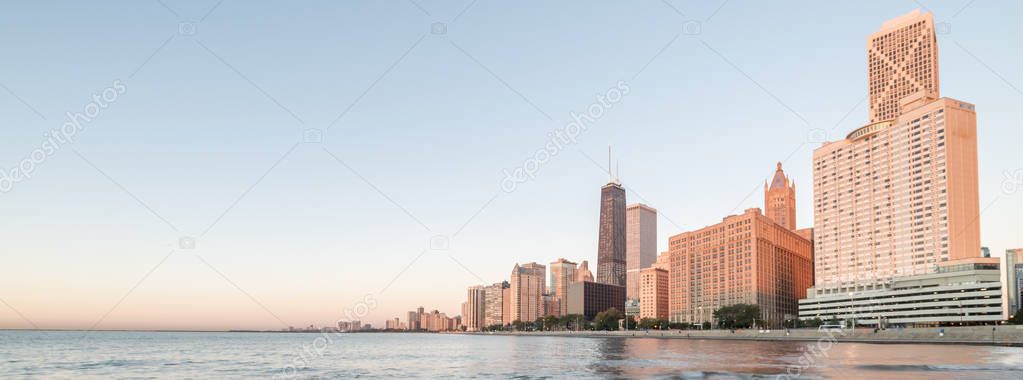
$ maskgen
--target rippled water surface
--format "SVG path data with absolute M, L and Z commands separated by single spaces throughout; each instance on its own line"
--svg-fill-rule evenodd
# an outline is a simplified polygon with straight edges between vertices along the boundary
M 765 342 L 700 340 L 440 335 L 436 334 L 323 334 L 138 332 L 64 332 L 0 331 L 0 378 L 400 378 L 505 378 L 528 379 L 551 378 L 752 378 L 935 379 L 944 378 L 1000 379 L 1023 378 L 1023 348 L 1007 347 L 928 345 L 835 344 L 810 342 Z

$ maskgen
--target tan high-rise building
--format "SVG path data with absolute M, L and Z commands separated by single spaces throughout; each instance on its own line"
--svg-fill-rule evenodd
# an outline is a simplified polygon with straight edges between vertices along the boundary
M 652 265 L 657 257 L 656 226 L 657 210 L 644 204 L 633 204 L 626 207 L 626 295 L 629 300 L 639 299 L 640 285 L 640 271 Z
M 467 299 L 463 307 L 462 320 L 468 331 L 480 331 L 485 326 L 485 288 L 481 285 L 472 286 L 467 289 Z
M 543 296 L 545 292 L 545 285 L 546 267 L 535 262 L 521 265 L 516 264 L 512 272 L 510 281 L 511 297 L 511 321 L 531 322 L 542 317 L 544 312 Z
M 557 312 L 552 315 L 559 316 L 567 314 L 567 306 L 568 288 L 570 284 L 576 281 L 577 274 L 576 273 L 577 264 L 559 257 L 557 261 L 550 263 L 550 295 L 553 301 L 557 303 Z
M 871 123 L 853 131 L 843 140 L 827 143 L 813 152 L 814 196 L 815 291 L 818 296 L 887 288 L 894 278 L 932 273 L 935 267 L 949 261 L 980 257 L 980 243 L 976 115 L 973 104 L 949 98 L 938 98 L 937 55 L 932 16 L 917 11 L 885 23 L 880 31 L 869 38 L 870 51 Z
M 510 303 L 506 300 L 507 289 L 511 286 L 509 282 L 505 281 L 500 283 L 493 284 L 484 288 L 484 321 L 482 327 L 487 327 L 497 325 L 504 325 L 505 305 Z
M 905 103 L 927 98 L 934 99 L 939 97 L 938 62 L 938 49 L 932 13 L 916 10 L 905 15 L 885 22 L 878 31 L 868 37 L 867 42 L 870 109 L 870 123 L 895 119 L 901 113 Z
M 639 319 L 650 318 L 664 320 L 669 319 L 669 283 L 670 255 L 665 253 L 658 257 L 656 262 L 649 267 L 640 271 L 640 308 Z
M 512 315 L 512 300 L 510 284 L 509 282 L 509 286 L 505 287 L 502 292 L 502 325 L 508 325 L 513 322 Z
M 765 200 L 765 214 L 777 224 L 791 230 L 796 230 L 795 191 L 795 185 L 785 174 L 782 169 L 782 165 L 779 161 L 777 165 L 777 169 L 769 185 L 766 182 L 764 186 Z
M 758 305 L 761 310 L 761 317 L 772 325 L 779 325 L 785 320 L 798 317 L 798 299 L 805 297 L 807 288 L 812 286 L 812 247 L 810 242 L 791 229 L 778 225 L 762 214 L 760 209 L 752 208 L 739 215 L 726 216 L 721 223 L 669 237 L 670 266 L 669 275 L 669 319 L 676 322 L 696 323 L 711 322 L 714 311 L 722 307 L 741 303 Z

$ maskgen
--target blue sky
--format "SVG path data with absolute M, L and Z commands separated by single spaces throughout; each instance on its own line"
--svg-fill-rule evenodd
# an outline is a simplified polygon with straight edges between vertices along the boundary
M 886 20 L 923 6 L 947 25 L 939 37 L 941 94 L 977 104 L 983 241 L 996 252 L 1023 245 L 1017 228 L 1023 196 L 1003 189 L 1007 175 L 1023 169 L 1019 151 L 1023 72 L 1017 69 L 1023 50 L 1016 26 L 1019 3 L 987 1 L 754 2 L 750 1 L 522 2 L 416 0 L 271 3 L 165 0 L 129 2 L 19 2 L 0 5 L 0 168 L 8 172 L 44 143 L 46 132 L 58 128 L 117 80 L 127 89 L 56 151 L 0 196 L 0 240 L 0 328 L 267 328 L 331 324 L 370 293 L 376 300 L 362 319 L 376 324 L 420 305 L 456 315 L 467 285 L 505 280 L 516 262 L 550 262 L 560 257 L 595 262 L 599 194 L 608 146 L 613 144 L 630 203 L 644 202 L 660 210 L 658 242 L 663 251 L 669 235 L 710 224 L 748 207 L 762 207 L 762 184 L 780 160 L 797 184 L 799 226 L 812 225 L 810 156 L 822 132 L 835 140 L 867 121 L 865 39 Z M 519 168 L 559 130 L 622 80 L 630 92 L 510 193 L 500 189 L 504 170 Z M 302 141 L 306 130 L 321 130 L 322 143 Z M 195 238 L 195 249 L 180 249 L 181 237 Z

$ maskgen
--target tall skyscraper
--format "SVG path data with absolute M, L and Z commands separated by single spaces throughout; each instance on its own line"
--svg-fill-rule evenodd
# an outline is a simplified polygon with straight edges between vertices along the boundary
M 462 316 L 462 321 L 465 325 L 468 331 L 479 331 L 484 327 L 485 309 L 485 291 L 482 285 L 470 286 L 467 290 L 467 298 Z
M 626 260 L 627 264 L 626 287 L 627 299 L 638 300 L 640 296 L 640 271 L 651 266 L 657 260 L 657 232 L 656 228 L 657 210 L 643 204 L 633 204 L 626 207 Z
M 791 230 L 796 230 L 795 193 L 795 185 L 785 174 L 782 169 L 782 163 L 777 163 L 777 169 L 770 184 L 765 183 L 764 187 L 765 199 L 765 214 L 777 224 Z
M 938 57 L 938 47 L 932 14 L 915 11 L 883 23 L 880 30 L 869 36 L 867 40 L 870 110 L 870 123 L 892 120 L 902 113 L 905 103 L 921 99 L 935 99 L 939 97 Z
M 853 131 L 843 140 L 827 143 L 815 150 L 813 155 L 814 193 L 815 292 L 819 295 L 838 294 L 887 288 L 894 278 L 931 273 L 934 267 L 950 261 L 980 258 L 980 243 L 976 115 L 973 104 L 948 98 L 938 98 L 937 49 L 932 15 L 915 11 L 883 24 L 881 30 L 868 38 L 868 58 L 870 70 L 871 123 Z
M 506 281 L 505 282 L 497 283 L 487 286 L 484 290 L 484 299 L 485 307 L 483 328 L 495 325 L 504 325 L 505 303 L 506 305 L 505 297 L 506 289 L 510 288 L 510 283 Z
M 554 315 L 559 316 L 567 314 L 567 309 L 568 285 L 576 281 L 576 274 L 577 264 L 559 257 L 557 261 L 550 263 L 550 295 L 558 306 L 558 312 Z
M 597 282 L 620 286 L 626 286 L 626 197 L 625 190 L 618 181 L 609 178 L 609 183 L 601 187 L 601 204 L 599 222 L 598 258 Z
M 543 316 L 544 309 L 543 298 L 545 291 L 545 284 L 546 268 L 542 265 L 535 263 L 528 263 L 521 265 L 516 264 L 511 274 L 510 284 L 511 294 L 511 321 L 531 322 Z

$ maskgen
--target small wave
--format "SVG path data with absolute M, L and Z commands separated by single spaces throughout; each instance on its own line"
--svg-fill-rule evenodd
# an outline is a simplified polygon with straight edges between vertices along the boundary
M 79 369 L 91 369 L 107 367 L 121 367 L 135 365 L 141 365 L 145 363 L 143 361 L 135 360 L 108 360 L 104 361 L 87 363 L 83 363 L 78 366 Z
M 869 365 L 859 365 L 854 367 L 859 369 L 879 371 L 891 371 L 895 372 L 904 371 L 908 371 L 929 372 L 927 371 L 940 372 L 971 371 L 1023 371 L 1023 367 L 982 366 L 962 365 L 920 365 L 904 364 L 896 365 L 873 364 Z

